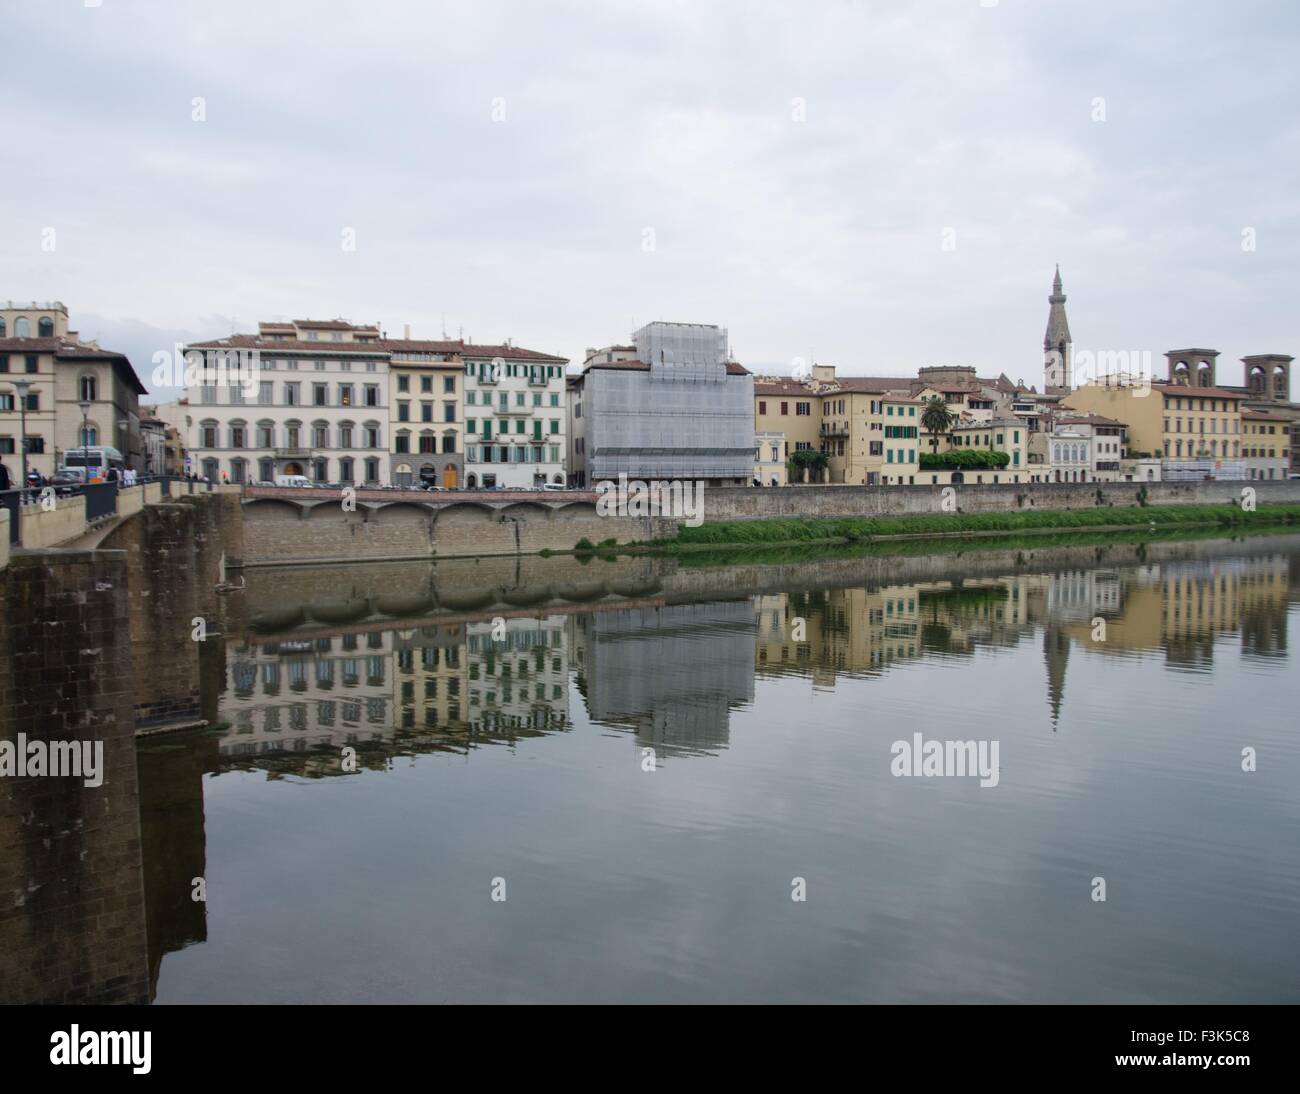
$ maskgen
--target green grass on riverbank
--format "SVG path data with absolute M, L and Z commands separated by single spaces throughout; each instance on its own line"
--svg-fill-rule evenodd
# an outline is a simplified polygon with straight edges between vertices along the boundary
M 856 543 L 888 536 L 937 536 L 965 533 L 1019 532 L 1040 529 L 1066 530 L 1118 526 L 1198 526 L 1242 527 L 1300 523 L 1300 504 L 1262 505 L 1250 513 L 1230 504 L 1132 507 L 1106 507 L 1061 511 L 1024 511 L 976 514 L 935 514 L 871 517 L 720 522 L 681 528 L 676 539 L 663 544 L 672 547 L 797 543 L 814 541 Z
M 872 542 L 812 542 L 691 548 L 677 553 L 681 566 L 688 568 L 732 567 L 740 565 L 792 565 L 818 561 L 840 561 L 859 558 L 904 558 L 937 555 L 961 556 L 971 552 L 1017 551 L 1029 556 L 1058 547 L 1124 547 L 1228 538 L 1237 541 L 1287 532 L 1286 526 L 1260 525 L 1226 530 L 1216 526 L 1142 526 L 1118 530 L 1086 530 L 1015 533 L 974 537 L 883 539 Z

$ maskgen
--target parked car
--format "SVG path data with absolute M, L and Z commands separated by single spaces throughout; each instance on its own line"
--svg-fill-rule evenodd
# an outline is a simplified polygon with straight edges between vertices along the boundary
M 275 480 L 275 485 L 279 487 L 310 488 L 312 485 L 311 481 L 304 475 L 278 475 Z
M 542 491 L 553 492 L 560 492 L 568 490 L 570 488 L 564 484 L 554 483 L 544 483 L 541 487 Z

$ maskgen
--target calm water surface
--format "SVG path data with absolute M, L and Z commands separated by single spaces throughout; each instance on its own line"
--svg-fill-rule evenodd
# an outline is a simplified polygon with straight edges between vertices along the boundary
M 883 560 L 724 565 L 597 561 L 548 583 L 514 575 L 481 589 L 441 578 L 440 596 L 363 568 L 250 583 L 215 677 L 222 732 L 142 744 L 139 752 L 156 1001 L 474 1001 L 1300 1001 L 1300 761 L 1297 668 L 1288 640 L 1300 624 L 1300 544 L 1291 536 L 1242 542 Z M 995 788 L 967 778 L 899 778 L 891 774 L 891 744 L 919 732 L 931 737 L 998 740 L 1002 772 Z M 189 878 L 206 877 L 207 904 L 189 901 Z M 1242 771 L 1244 748 L 1256 749 L 1257 771 Z M 806 881 L 806 901 L 791 900 L 794 878 Z M 1106 901 L 1093 901 L 1094 878 L 1105 878 Z

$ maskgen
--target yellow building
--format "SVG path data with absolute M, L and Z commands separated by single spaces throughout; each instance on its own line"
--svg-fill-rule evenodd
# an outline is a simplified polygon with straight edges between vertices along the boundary
M 774 380 L 758 380 L 754 381 L 755 405 L 755 434 L 782 434 L 779 457 L 781 462 L 787 465 L 795 452 L 803 450 L 820 451 L 820 402 L 810 388 L 801 381 L 784 379 Z M 760 481 L 769 482 L 768 477 Z
M 390 480 L 395 486 L 435 486 L 456 490 L 463 481 L 464 426 L 463 395 L 464 369 L 460 341 L 428 341 L 405 339 L 384 339 L 379 346 L 389 351 L 390 471 Z
M 1159 457 L 1162 461 L 1162 478 L 1245 478 L 1247 473 L 1241 457 L 1242 443 L 1240 404 L 1244 396 L 1241 391 L 1216 387 L 1192 387 L 1185 384 L 1153 383 L 1149 386 L 1104 382 L 1085 385 L 1064 396 L 1062 404 L 1076 410 L 1112 418 L 1126 425 L 1125 458 Z
M 928 485 L 1029 483 L 1035 473 L 1041 474 L 1041 469 L 1031 470 L 1028 459 L 1029 430 L 1026 424 L 1018 419 L 999 419 L 987 421 L 964 421 L 953 426 L 940 437 L 923 430 L 920 450 L 925 454 L 943 455 L 950 452 L 981 451 L 1006 453 L 1008 462 L 1002 467 L 923 469 L 919 471 L 917 483 Z

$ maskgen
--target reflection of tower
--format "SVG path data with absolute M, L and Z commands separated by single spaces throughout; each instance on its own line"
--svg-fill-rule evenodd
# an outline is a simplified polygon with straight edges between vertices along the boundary
M 1070 639 L 1057 623 L 1048 621 L 1043 628 L 1044 642 L 1044 658 L 1046 663 L 1049 705 L 1051 709 L 1054 730 L 1058 722 L 1063 701 L 1065 678 L 1070 645 Z
M 1058 265 L 1053 282 L 1052 292 L 1049 296 L 1049 316 L 1044 339 L 1044 380 L 1046 393 L 1067 392 L 1073 389 L 1074 383 L 1072 363 L 1072 341 L 1065 309 L 1066 300 Z

